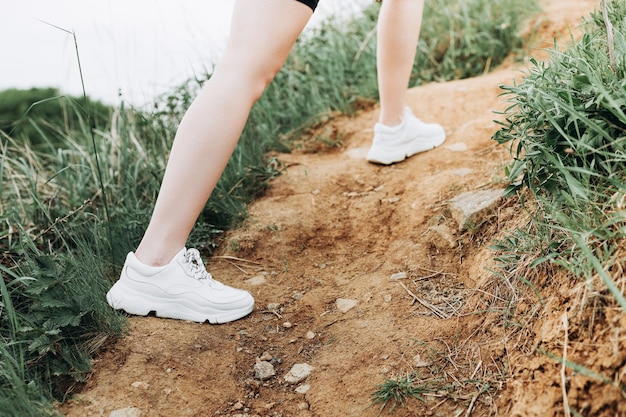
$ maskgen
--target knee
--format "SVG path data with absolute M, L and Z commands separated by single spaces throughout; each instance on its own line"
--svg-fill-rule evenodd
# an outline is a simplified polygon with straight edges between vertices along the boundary
M 235 60 L 228 60 L 220 63 L 211 77 L 213 81 L 234 92 L 238 92 L 243 95 L 247 96 L 248 100 L 255 102 L 259 99 L 267 87 L 281 68 L 280 63 L 267 63 L 255 66 L 249 63 Z
M 259 68 L 258 70 L 254 71 L 247 77 L 249 85 L 253 100 L 256 102 L 261 96 L 280 70 L 281 66 L 279 65 L 275 65 L 264 68 Z

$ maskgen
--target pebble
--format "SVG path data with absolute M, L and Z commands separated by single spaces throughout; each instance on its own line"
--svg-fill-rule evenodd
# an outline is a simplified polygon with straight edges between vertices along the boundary
M 308 384 L 304 384 L 299 386 L 295 389 L 295 392 L 301 394 L 305 394 L 309 391 L 310 387 L 310 385 Z
M 292 323 L 287 321 L 288 322 L 284 322 L 283 325 L 284 328 L 290 328 L 294 325 Z
M 274 367 L 270 362 L 264 361 L 260 361 L 255 363 L 254 367 L 255 377 L 260 380 L 267 380 L 271 378 L 276 375 Z
M 311 340 L 315 338 L 316 334 L 312 331 L 308 331 L 305 336 L 307 339 Z
M 269 361 L 273 359 L 273 357 L 269 352 L 265 351 L 258 359 L 260 360 L 258 361 Z
M 337 309 L 343 313 L 346 313 L 353 308 L 358 304 L 358 300 L 352 299 L 347 299 L 341 298 L 336 300 L 336 305 Z
M 391 281 L 395 281 L 408 278 L 407 277 L 407 273 L 405 272 L 399 272 L 392 275 L 391 275 L 390 279 Z
M 305 363 L 295 364 L 291 369 L 284 377 L 285 381 L 291 384 L 296 384 L 306 379 L 311 373 L 313 369 L 311 366 Z
M 383 297 L 383 298 L 386 303 L 390 303 L 392 300 L 392 295 L 388 294 Z
M 260 275 L 253 277 L 245 281 L 248 285 L 253 286 L 258 286 L 262 285 L 266 283 L 266 279 L 264 275 Z

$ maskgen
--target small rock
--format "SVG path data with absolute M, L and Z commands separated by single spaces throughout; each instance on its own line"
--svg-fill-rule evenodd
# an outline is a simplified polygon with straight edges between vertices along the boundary
M 304 384 L 299 386 L 295 389 L 295 392 L 301 394 L 305 394 L 309 391 L 310 387 L 310 385 L 308 384 Z
M 311 340 L 315 338 L 316 334 L 312 331 L 308 331 L 305 336 L 307 339 Z
M 390 303 L 392 300 L 392 295 L 388 294 L 383 297 L 383 298 L 386 303 Z
M 304 295 L 302 292 L 299 292 L 297 291 L 292 294 L 292 298 L 297 301 L 302 299 Z
M 287 321 L 288 322 L 284 322 L 283 325 L 284 328 L 290 328 L 294 325 L 292 323 Z
M 343 313 L 346 313 L 353 308 L 358 304 L 358 300 L 350 299 L 345 299 L 341 298 L 336 300 L 336 305 L 337 309 Z
M 272 360 L 273 357 L 269 352 L 265 351 L 258 359 L 260 361 L 268 361 Z
M 248 285 L 253 286 L 258 286 L 262 285 L 266 283 L 266 279 L 264 275 L 260 275 L 253 277 L 245 281 Z
M 430 227 L 429 230 L 436 234 L 432 240 L 437 248 L 448 248 L 453 249 L 459 245 L 458 240 L 454 237 L 455 232 L 453 229 L 444 224 L 443 224 Z
M 310 405 L 307 402 L 303 401 L 304 402 L 300 402 L 297 406 L 298 410 L 301 411 L 309 410 Z
M 408 278 L 406 272 L 399 272 L 392 275 L 391 274 L 390 281 L 395 281 Z
M 242 404 L 239 400 L 233 407 L 234 410 L 240 410 L 244 408 L 243 402 Z
M 133 407 L 127 407 L 129 408 L 125 408 L 112 411 L 109 415 L 109 417 L 141 417 L 143 413 L 139 408 Z
M 254 366 L 255 377 L 260 380 L 267 380 L 271 378 L 276 375 L 274 367 L 270 362 L 264 361 L 259 361 Z
M 280 308 L 280 304 L 278 303 L 271 303 L 267 305 L 267 310 L 272 311 L 278 311 Z
M 309 365 L 305 363 L 300 364 L 295 364 L 291 369 L 284 377 L 285 381 L 291 384 L 296 384 L 306 379 L 311 373 L 313 368 Z
M 138 381 L 134 382 L 130 385 L 134 388 L 138 388 L 146 390 L 148 390 L 150 386 L 148 383 L 141 381 Z
M 503 189 L 496 189 L 494 190 L 487 190 L 472 192 L 468 192 L 461 194 L 449 201 L 449 206 L 452 217 L 456 220 L 460 231 L 465 230 L 473 224 L 479 223 L 479 218 L 492 208 L 500 199 L 503 193 Z

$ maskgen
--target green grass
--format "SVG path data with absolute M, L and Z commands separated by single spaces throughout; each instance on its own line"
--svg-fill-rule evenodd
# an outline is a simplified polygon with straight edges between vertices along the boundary
M 414 373 L 407 373 L 404 375 L 397 375 L 393 378 L 389 378 L 379 386 L 372 394 L 372 404 L 381 404 L 381 411 L 389 405 L 388 413 L 391 413 L 397 405 L 404 406 L 407 399 L 412 398 L 426 402 L 425 394 L 437 393 L 440 389 L 437 385 L 430 382 L 421 382 L 419 376 Z
M 626 302 L 609 275 L 602 272 L 611 268 L 612 263 L 621 262 L 619 250 L 626 235 L 626 215 L 623 208 L 626 185 L 626 44 L 625 4 L 614 1 L 611 11 L 615 35 L 616 66 L 610 65 L 606 29 L 599 13 L 594 14 L 582 39 L 563 51 L 554 49 L 547 64 L 535 62 L 528 75 L 518 86 L 502 86 L 512 105 L 505 111 L 506 121 L 493 138 L 501 144 L 510 144 L 515 159 L 507 171 L 510 180 L 507 195 L 529 190 L 537 207 L 532 209 L 537 233 L 533 238 L 540 251 L 540 259 L 558 264 L 579 276 L 591 279 L 596 273 L 600 275 L 620 306 L 626 310 Z
M 504 113 L 505 120 L 494 138 L 498 143 L 510 145 L 514 160 L 507 169 L 510 184 L 505 191 L 509 195 L 518 195 L 530 219 L 523 229 L 512 231 L 494 245 L 506 280 L 516 280 L 532 288 L 539 298 L 541 289 L 557 271 L 571 279 L 571 288 L 584 288 L 588 296 L 578 302 L 562 306 L 577 327 L 569 336 L 571 344 L 580 343 L 590 331 L 609 334 L 620 331 L 617 318 L 626 314 L 626 298 L 623 292 L 626 281 L 623 271 L 626 264 L 626 74 L 626 4 L 622 1 L 608 1 L 606 10 L 610 25 L 605 22 L 602 10 L 593 13 L 586 23 L 582 38 L 563 49 L 555 47 L 546 63 L 534 62 L 527 76 L 517 85 L 502 87 L 511 105 Z M 571 359 L 565 360 L 552 351 L 555 346 L 542 346 L 539 351 L 575 374 L 587 377 L 587 392 L 597 392 L 595 384 L 616 388 L 626 398 L 626 387 L 621 382 L 619 365 L 591 369 Z M 552 274 L 535 272 L 539 267 Z M 534 282 L 535 277 L 542 278 L 537 287 Z M 609 310 L 614 314 L 612 320 L 607 320 Z M 595 343 L 604 343 L 599 336 Z
M 104 294 L 116 278 L 126 253 L 135 248 L 149 220 L 178 122 L 204 80 L 211 75 L 195 78 L 158 100 L 152 113 L 122 106 L 112 110 L 108 123 L 94 123 L 94 114 L 74 98 L 37 98 L 37 104 L 29 103 L 28 129 L 16 136 L 9 130 L 0 131 L 0 266 L 2 296 L 0 307 L 0 414 L 10 416 L 51 415 L 50 399 L 64 400 L 90 371 L 90 359 L 107 339 L 123 334 L 126 320 L 107 306 Z M 266 190 L 270 180 L 281 172 L 280 161 L 267 156 L 270 150 L 289 151 L 310 127 L 331 120 L 335 114 L 353 114 L 364 102 L 371 107 L 377 98 L 374 30 L 378 4 L 351 21 L 331 20 L 298 42 L 285 66 L 254 108 L 234 154 L 187 243 L 210 252 L 219 242 L 220 233 L 245 218 L 247 205 Z M 489 70 L 522 44 L 516 32 L 534 2 L 469 0 L 461 5 L 451 0 L 428 1 L 412 85 L 435 80 L 446 80 L 477 75 Z M 37 108 L 63 99 L 63 108 L 71 112 L 71 123 L 51 124 L 35 118 Z M 327 138 L 312 139 L 324 142 Z

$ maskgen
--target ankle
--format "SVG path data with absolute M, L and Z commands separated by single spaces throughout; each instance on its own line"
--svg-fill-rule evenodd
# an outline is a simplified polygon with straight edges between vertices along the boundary
M 140 244 L 140 245 L 134 253 L 137 260 L 146 266 L 157 267 L 164 266 L 170 263 L 171 261 L 181 249 L 175 250 L 150 250 L 146 248 Z

